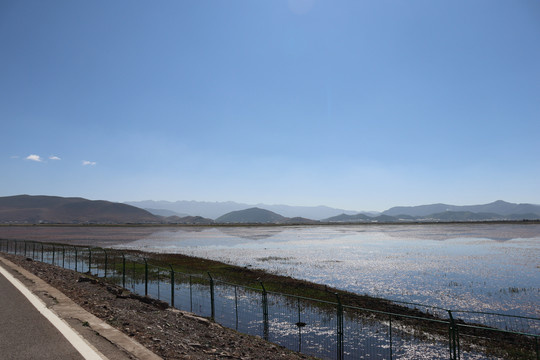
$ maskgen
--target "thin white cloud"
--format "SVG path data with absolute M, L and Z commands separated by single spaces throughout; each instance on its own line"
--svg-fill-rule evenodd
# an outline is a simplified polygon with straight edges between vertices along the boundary
M 27 155 L 26 160 L 36 161 L 37 162 L 41 162 L 43 161 L 41 157 L 40 156 L 35 154 L 32 154 L 28 156 Z
M 96 162 L 92 161 L 83 160 L 82 163 L 83 166 L 93 166 L 97 164 Z
M 21 157 L 17 155 L 14 155 L 10 157 L 13 159 L 18 159 Z
M 52 155 L 48 157 L 50 158 L 48 159 L 53 160 L 60 160 L 62 159 L 57 156 Z

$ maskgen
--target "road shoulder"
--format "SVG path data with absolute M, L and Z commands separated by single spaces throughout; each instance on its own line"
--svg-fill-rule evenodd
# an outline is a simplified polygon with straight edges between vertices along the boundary
M 53 312 L 66 322 L 69 326 L 79 334 L 93 347 L 106 357 L 112 359 L 124 360 L 125 359 L 156 360 L 161 358 L 134 340 L 90 313 L 78 305 L 60 291 L 26 270 L 10 261 L 0 255 L 0 264 L 4 268 L 44 302 L 47 308 Z

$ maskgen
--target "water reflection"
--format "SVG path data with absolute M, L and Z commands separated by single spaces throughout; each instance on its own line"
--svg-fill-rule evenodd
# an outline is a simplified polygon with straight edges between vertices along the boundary
M 540 237 L 540 225 L 534 224 L 433 224 L 428 224 L 420 226 L 391 226 L 381 226 L 379 230 L 392 237 L 399 238 L 406 238 L 430 240 L 447 240 L 461 238 L 475 238 L 488 239 L 498 241 L 506 241 L 519 238 L 524 239 Z
M 320 283 L 358 293 L 384 297 L 395 300 L 412 301 L 444 307 L 500 312 L 528 316 L 540 316 L 540 224 L 436 224 L 432 225 L 357 225 L 327 226 L 241 227 L 159 227 L 155 228 L 119 227 L 88 228 L 52 227 L 0 227 L 0 237 L 44 240 L 162 252 L 177 253 L 206 258 L 242 266 L 260 268 L 274 273 Z
M 283 232 L 283 228 L 278 226 L 274 227 L 218 227 L 217 229 L 223 233 L 228 236 L 242 238 L 252 240 L 258 240 L 270 238 L 278 235 Z
M 362 294 L 385 297 L 395 300 L 411 301 L 449 308 L 463 308 L 539 317 L 540 285 L 540 225 L 472 224 L 439 225 L 390 225 L 246 227 L 206 228 L 199 233 L 161 230 L 148 237 L 120 246 L 151 251 L 179 253 L 216 260 L 237 265 L 259 268 L 278 274 L 307 280 Z
M 424 358 L 429 359 L 446 358 L 448 349 L 448 324 L 436 322 L 429 318 L 413 322 L 400 315 L 370 311 L 302 298 L 283 295 L 221 282 L 214 283 L 209 277 L 173 272 L 168 269 L 141 263 L 136 257 L 125 256 L 120 253 L 94 249 L 91 262 L 89 249 L 66 248 L 62 245 L 19 242 L 5 248 L 15 253 L 23 251 L 35 259 L 67 268 L 106 277 L 110 281 L 142 295 L 147 294 L 154 298 L 163 300 L 180 309 L 187 310 L 206 317 L 213 317 L 218 323 L 253 335 L 257 335 L 286 347 L 324 358 L 336 358 L 336 353 L 343 354 L 344 358 L 385 358 L 394 357 L 408 359 Z M 453 312 L 460 319 L 512 331 L 530 332 L 539 330 L 531 321 L 532 327 L 518 329 L 507 326 L 514 324 L 512 319 L 495 316 L 490 319 L 484 318 L 485 314 L 479 314 L 482 318 L 465 318 L 472 315 Z M 471 352 L 464 347 L 463 355 L 468 359 L 485 359 L 481 346 Z M 35 245 L 42 250 L 35 254 Z

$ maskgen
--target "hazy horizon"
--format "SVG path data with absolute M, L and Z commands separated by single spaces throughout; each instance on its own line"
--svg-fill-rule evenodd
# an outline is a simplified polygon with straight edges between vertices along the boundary
M 22 0 L 5 0 L 0 6 L 0 45 L 4 53 L 0 61 L 0 116 L 3 125 L 0 146 L 0 197 L 21 194 L 71 196 L 119 202 L 192 199 L 196 201 L 283 204 L 291 206 L 324 206 L 357 211 L 383 211 L 392 207 L 442 203 L 456 205 L 486 204 L 500 199 L 514 203 L 540 204 L 540 194 L 537 190 L 540 177 L 540 2 L 530 0 L 511 2 L 496 0 L 438 2 L 282 0 L 259 2 L 246 0 L 193 2 L 167 0 L 157 3 L 124 0 L 81 2 Z
M 293 205 L 285 203 L 264 203 L 260 202 L 254 203 L 246 203 L 232 200 L 218 201 L 211 201 L 189 200 L 184 199 L 176 200 L 160 200 L 150 199 L 138 200 L 114 201 L 107 199 L 96 198 L 87 200 L 100 200 L 109 201 L 127 204 L 138 203 L 153 202 L 158 203 L 163 202 L 171 204 L 187 202 L 185 203 L 212 204 L 226 204 L 228 203 L 255 207 L 259 206 L 278 207 L 282 206 L 285 207 L 314 208 L 321 207 L 339 210 L 343 210 L 348 212 L 367 213 L 382 213 L 385 211 L 395 207 L 409 207 L 426 206 L 442 204 L 452 206 L 468 206 L 485 205 L 501 201 L 508 203 L 513 203 L 513 202 L 502 199 L 493 200 L 486 203 L 468 204 L 445 203 L 437 202 L 432 203 L 408 205 L 396 204 L 381 210 L 366 209 L 346 208 L 342 208 L 330 206 L 325 204 L 311 205 Z M 22 195 L 39 196 L 63 196 L 54 194 L 13 194 L 1 196 L 18 196 Z M 522 203 L 514 203 L 519 205 L 524 204 L 540 206 L 540 204 L 536 204 L 531 202 L 526 202 Z M 75 195 L 73 196 L 65 196 L 68 197 L 83 197 Z M 156 208 L 155 210 L 160 210 Z
M 292 205 L 284 203 L 264 203 L 260 202 L 256 203 L 248 203 L 238 202 L 233 200 L 221 201 L 211 201 L 185 200 L 162 200 L 144 199 L 146 200 L 130 201 L 123 201 L 123 203 L 128 203 L 155 202 L 165 202 L 173 204 L 180 202 L 209 203 L 232 203 L 246 205 L 250 206 L 265 205 L 271 206 L 302 207 L 323 207 L 336 208 L 325 204 L 313 205 Z M 503 201 L 509 203 L 513 203 L 502 199 L 497 199 L 486 203 L 478 204 L 465 204 L 443 203 L 439 202 L 422 204 L 406 205 L 396 204 L 389 207 L 381 210 L 365 209 L 359 209 L 335 208 L 348 211 L 369 212 L 377 212 L 381 213 L 394 207 L 410 207 L 442 204 L 456 206 L 466 206 L 483 205 L 493 203 L 499 201 Z M 536 205 L 540 206 L 540 204 L 536 204 L 528 202 L 518 203 L 519 204 L 527 204 Z

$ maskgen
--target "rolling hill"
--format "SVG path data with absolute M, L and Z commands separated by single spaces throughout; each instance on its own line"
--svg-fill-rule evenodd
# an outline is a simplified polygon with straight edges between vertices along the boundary
M 139 207 L 147 210 L 156 215 L 167 216 L 175 215 L 180 216 L 190 215 L 214 219 L 233 211 L 244 210 L 256 207 L 262 209 L 268 210 L 289 218 L 299 217 L 316 220 L 319 220 L 338 215 L 342 213 L 350 215 L 356 214 L 358 211 L 338 209 L 325 206 L 294 206 L 282 205 L 252 204 L 238 203 L 230 201 L 226 202 L 179 201 L 172 202 L 168 201 L 159 201 L 148 200 L 144 201 L 137 201 L 125 202 L 127 204 Z
M 268 210 L 258 208 L 254 207 L 249 209 L 234 211 L 228 213 L 222 216 L 218 217 L 215 221 L 217 223 L 234 223 L 243 224 L 250 223 L 248 224 L 275 223 L 286 223 L 288 218 Z
M 214 224 L 214 220 L 197 216 L 186 216 L 182 217 L 178 216 L 171 216 L 163 218 L 163 221 L 168 224 L 173 224 L 196 225 L 209 225 Z
M 151 209 L 154 214 L 144 209 L 124 203 L 118 203 L 100 200 L 91 200 L 75 197 L 17 195 L 17 196 L 0 197 L 0 224 L 45 224 L 49 223 L 66 224 L 173 224 L 196 225 L 229 224 L 317 224 L 321 221 L 299 216 L 290 217 L 259 207 L 230 211 L 214 220 L 194 214 L 180 214 L 169 210 Z M 354 214 L 344 213 L 321 220 L 326 223 L 359 223 L 432 222 L 526 220 L 540 220 L 540 206 L 529 204 L 515 204 L 502 201 L 497 201 L 483 205 L 461 206 L 438 204 L 405 207 L 394 207 L 380 214 L 358 213 Z M 218 207 L 232 205 L 222 203 Z M 197 203 L 199 210 L 203 203 Z M 212 207 L 215 212 L 217 208 Z
M 324 220 L 326 222 L 359 222 L 372 221 L 372 217 L 360 213 L 360 214 L 351 215 L 345 214 L 339 214 L 341 215 L 331 217 Z
M 95 201 L 82 198 L 72 197 L 68 198 L 52 196 L 41 196 L 19 195 L 18 196 L 0 197 L 0 223 L 12 223 L 35 224 L 45 223 L 78 224 L 92 223 L 103 224 L 146 223 L 161 223 L 162 219 L 142 209 L 129 205 L 99 200 Z
M 480 205 L 472 205 L 460 206 L 444 204 L 437 204 L 414 206 L 404 207 L 406 206 L 393 207 L 383 212 L 384 215 L 394 216 L 405 215 L 416 217 L 422 217 L 434 214 L 444 213 L 448 211 L 455 212 L 490 213 L 504 216 L 522 214 L 533 214 L 540 215 L 540 205 L 510 203 L 500 200 L 491 203 Z

